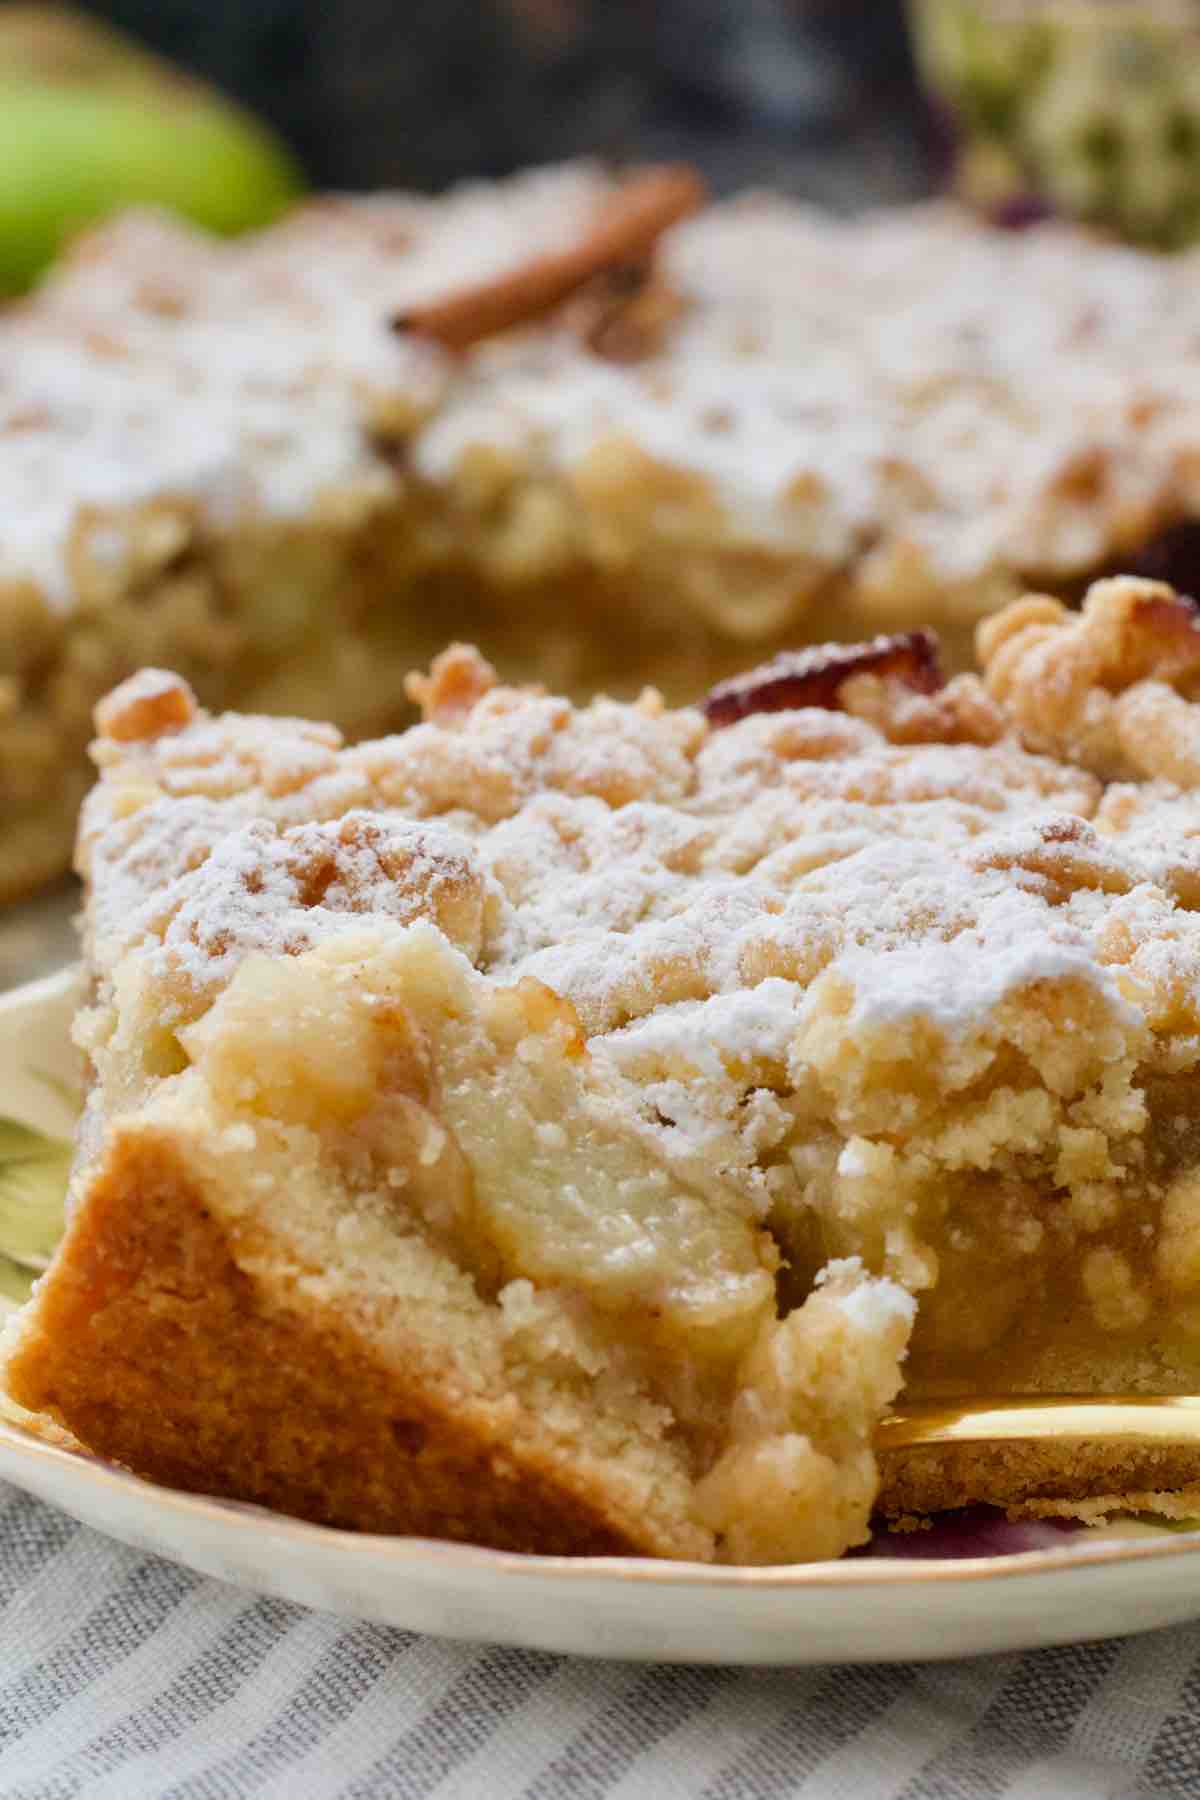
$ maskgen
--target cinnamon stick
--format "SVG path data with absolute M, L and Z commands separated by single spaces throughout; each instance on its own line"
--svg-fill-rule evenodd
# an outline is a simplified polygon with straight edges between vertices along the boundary
M 451 350 L 465 350 L 478 341 L 550 313 L 588 282 L 606 270 L 646 258 L 665 229 L 702 207 L 707 193 L 701 178 L 685 165 L 663 165 L 646 169 L 623 183 L 600 210 L 589 233 L 567 250 L 543 255 L 490 280 L 396 315 L 392 329 L 428 338 Z

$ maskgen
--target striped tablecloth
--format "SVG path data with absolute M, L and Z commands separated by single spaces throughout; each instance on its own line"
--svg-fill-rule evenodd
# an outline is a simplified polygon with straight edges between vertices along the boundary
M 1001 1795 L 1033 1800 L 1200 1795 L 1200 1627 L 1092 1645 L 957 1663 L 766 1671 L 634 1666 L 440 1642 L 377 1626 L 348 1623 L 227 1587 L 119 1546 L 15 1490 L 0 1488 L 0 1793 L 8 1800 L 143 1800 L 221 1800 L 397 1797 L 478 1800 L 748 1800 L 811 1795 L 826 1800 L 974 1800 Z
M 236 1590 L 120 1546 L 0 1483 L 0 1800 L 246 1800 L 259 1796 L 290 1800 L 376 1800 L 764 1800 L 805 1795 L 827 1800 L 1121 1800 L 1134 1796 L 1200 1797 L 1200 1625 L 1094 1645 L 946 1664 L 758 1671 L 633 1666 L 442 1642 L 368 1624 L 352 1624 Z M 70 954 L 68 894 L 0 924 L 0 987 L 43 973 Z

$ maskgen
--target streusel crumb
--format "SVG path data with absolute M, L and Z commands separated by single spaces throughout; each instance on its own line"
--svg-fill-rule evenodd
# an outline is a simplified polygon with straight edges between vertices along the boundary
M 1069 759 L 1109 780 L 1161 776 L 1191 787 L 1200 773 L 1200 745 L 1192 713 L 1179 702 L 1192 700 L 1200 690 L 1200 608 L 1162 583 L 1122 577 L 1094 583 L 1079 614 L 1043 597 L 1029 599 L 981 625 L 977 642 L 989 694 L 1004 706 L 1028 745 Z
M 435 658 L 428 677 L 415 671 L 406 678 L 406 692 L 415 705 L 419 707 L 424 721 L 441 725 L 450 725 L 464 720 L 476 703 L 498 683 L 495 671 L 472 645 L 453 645 Z
M 131 677 L 99 702 L 95 710 L 96 731 L 99 735 L 119 743 L 153 739 L 166 732 L 181 729 L 196 717 L 196 700 L 187 683 L 177 676 L 162 670 L 146 669 Z

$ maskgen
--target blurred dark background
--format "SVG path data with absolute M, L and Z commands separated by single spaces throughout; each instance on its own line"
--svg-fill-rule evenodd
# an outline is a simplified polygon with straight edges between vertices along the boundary
M 892 0 L 436 0 L 424 5 L 409 0 L 276 0 L 92 0 L 87 10 L 132 32 L 150 46 L 209 78 L 274 124 L 296 150 L 316 185 L 346 189 L 393 185 L 435 189 L 463 175 L 495 175 L 525 164 L 577 154 L 684 156 L 696 162 L 719 190 L 762 182 L 839 207 L 912 196 L 928 186 L 931 153 L 923 134 L 900 5 Z

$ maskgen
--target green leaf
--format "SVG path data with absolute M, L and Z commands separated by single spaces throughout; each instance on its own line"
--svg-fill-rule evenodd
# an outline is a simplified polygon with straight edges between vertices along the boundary
M 0 1320 L 13 1307 L 23 1305 L 30 1295 L 36 1276 L 32 1271 L 20 1266 L 6 1257 L 0 1255 Z
M 74 1115 L 78 1115 L 82 1108 L 84 1098 L 78 1076 L 74 1080 L 29 1066 L 24 1072 L 39 1083 L 65 1105 Z
M 11 1119 L 0 1118 L 0 1256 L 21 1269 L 37 1272 L 45 1268 L 62 1233 L 66 1190 L 72 1152 L 71 1145 Z M 0 1292 L 8 1292 L 0 1271 Z

